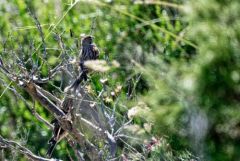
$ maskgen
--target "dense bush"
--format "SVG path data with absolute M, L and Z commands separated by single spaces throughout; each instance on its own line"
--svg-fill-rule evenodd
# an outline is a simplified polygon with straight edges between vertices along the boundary
M 30 58 L 33 63 L 26 64 L 29 71 L 42 63 L 40 76 L 47 76 L 49 70 L 65 59 L 70 60 L 77 59 L 80 47 L 80 35 L 85 33 L 94 35 L 96 43 L 100 50 L 100 59 L 104 60 L 113 68 L 107 72 L 91 74 L 87 89 L 93 99 L 104 104 L 116 113 L 117 127 L 131 119 L 133 120 L 123 132 L 131 138 L 119 141 L 117 154 L 119 158 L 133 160 L 187 160 L 191 159 L 202 160 L 239 160 L 239 118 L 238 113 L 240 93 L 239 82 L 240 78 L 239 73 L 240 66 L 239 61 L 240 6 L 237 0 L 230 1 L 224 0 L 198 0 L 162 2 L 154 1 L 145 2 L 139 1 L 90 1 L 84 0 L 63 2 L 58 0 L 50 1 L 45 0 L 41 1 L 20 0 L 10 2 L 4 1 L 0 3 L 0 29 L 1 53 L 0 58 L 9 62 L 3 62 L 18 73 L 21 71 L 15 67 L 19 57 L 24 61 Z M 23 101 L 19 100 L 5 85 L 1 84 L 0 89 L 0 135 L 19 142 L 29 148 L 36 154 L 45 155 L 51 132 L 45 125 L 37 120 L 26 107 Z M 43 88 L 60 97 L 62 91 L 69 81 L 63 75 L 59 75 Z M 66 141 L 61 141 L 54 153 L 54 157 L 69 160 L 69 155 L 74 153 Z M 49 122 L 54 117 L 37 102 L 35 106 L 39 114 Z M 16 87 L 17 91 L 30 103 L 33 99 L 13 82 L 9 85 Z M 9 159 L 24 157 L 15 152 L 4 151 L 5 156 Z M 11 83 L 8 79 L 1 73 L 1 82 Z M 59 44 L 58 35 L 64 43 L 64 51 Z M 68 57 L 58 57 L 65 51 Z M 103 98 L 99 99 L 98 95 L 104 90 Z M 103 142 L 99 141 L 99 147 L 103 146 Z M 42 30 L 38 26 L 39 20 Z M 90 139 L 93 135 L 88 133 Z

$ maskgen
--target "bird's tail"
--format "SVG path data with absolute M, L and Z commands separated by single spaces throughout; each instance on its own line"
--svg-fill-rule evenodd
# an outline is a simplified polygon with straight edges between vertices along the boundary
M 72 89 L 73 91 L 77 91 L 76 90 L 80 84 L 83 80 L 86 81 L 87 79 L 87 72 L 85 71 L 83 71 L 73 83 L 68 87 L 67 88 L 66 90 Z
M 50 145 L 46 154 L 49 158 L 50 157 L 52 156 L 52 153 L 55 147 L 56 147 L 57 142 L 53 137 L 50 141 L 49 139 L 49 143 Z

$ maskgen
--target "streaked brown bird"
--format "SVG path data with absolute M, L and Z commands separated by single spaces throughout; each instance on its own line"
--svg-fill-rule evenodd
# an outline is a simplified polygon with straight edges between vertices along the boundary
M 93 36 L 91 36 L 87 35 L 89 36 L 84 36 L 81 40 L 81 45 L 82 47 L 80 53 L 80 59 L 79 63 L 80 69 L 81 70 L 79 75 L 75 81 L 70 86 L 65 89 L 66 92 L 67 90 L 67 94 L 63 101 L 61 105 L 61 108 L 65 114 L 68 114 L 71 110 L 73 107 L 73 98 L 67 96 L 71 94 L 72 93 L 68 90 L 72 88 L 75 92 L 78 87 L 80 83 L 84 80 L 86 81 L 87 79 L 88 70 L 86 66 L 84 64 L 85 61 L 90 60 L 96 60 L 99 56 L 99 51 L 97 47 L 93 42 Z M 61 128 L 61 127 L 58 120 L 56 119 L 55 119 L 50 123 L 52 123 L 54 127 L 53 130 L 53 135 L 51 139 L 49 141 L 50 146 L 47 152 L 47 156 L 50 157 L 51 157 L 53 151 L 58 142 L 64 138 L 67 134 L 67 132 Z
M 88 70 L 86 66 L 84 64 L 85 61 L 90 60 L 94 60 L 98 59 L 99 55 L 99 51 L 97 47 L 93 42 L 93 36 L 87 35 L 89 36 L 85 36 L 81 39 L 81 43 L 82 47 L 80 53 L 80 61 L 79 63 L 81 72 L 80 73 L 78 77 L 70 87 L 71 90 L 72 88 L 75 92 L 81 82 L 84 80 L 86 81 L 87 79 Z

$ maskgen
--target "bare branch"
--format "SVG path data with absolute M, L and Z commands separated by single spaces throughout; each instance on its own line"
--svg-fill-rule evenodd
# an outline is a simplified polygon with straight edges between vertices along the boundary
M 53 95 L 49 92 L 45 90 L 39 86 L 36 85 L 37 90 L 38 90 L 44 95 L 48 98 L 53 101 L 58 105 L 62 104 L 61 103 L 61 100 Z
M 52 129 L 53 127 L 50 123 L 39 115 L 35 109 L 35 108 L 30 105 L 27 101 L 27 100 L 24 99 L 24 97 L 22 97 L 22 95 L 18 93 L 16 89 L 13 87 L 9 87 L 8 84 L 7 84 L 2 80 L 0 78 L 0 80 L 4 86 L 10 90 L 19 98 L 23 101 L 30 111 L 39 121 L 44 123 L 45 124 L 50 128 Z
M 73 141 L 69 139 L 68 138 L 68 143 L 72 148 L 74 152 L 76 157 L 77 157 L 78 161 L 85 161 L 85 160 L 82 155 L 81 151 L 77 148 L 77 145 L 73 142 L 75 141 Z
M 35 24 L 40 34 L 41 39 L 43 48 L 43 58 L 46 59 L 46 54 L 47 54 L 45 41 L 44 37 L 44 33 L 43 33 L 41 25 L 38 19 L 34 13 L 29 9 L 29 13 L 31 17 L 32 15 L 33 20 L 34 18 Z
M 29 159 L 35 161 L 62 161 L 58 159 L 49 159 L 38 156 L 32 153 L 30 150 L 16 142 L 9 140 L 8 140 L 4 138 L 0 135 L 0 147 L 8 148 L 12 150 L 17 151 L 22 154 L 26 156 Z
M 115 135 L 119 134 L 120 133 L 122 129 L 125 129 L 123 128 L 132 122 L 132 119 L 130 119 L 130 120 L 120 127 L 115 133 Z
M 60 118 L 59 122 L 62 128 L 68 132 L 80 146 L 85 148 L 86 150 L 87 155 L 92 159 L 90 160 L 101 160 L 98 155 L 98 148 L 91 143 L 90 141 L 85 138 L 84 134 L 83 134 L 80 132 L 75 128 L 74 129 L 70 123 L 69 125 L 69 121 L 64 118 Z
M 97 147 L 96 147 L 90 142 L 85 138 L 85 136 L 76 129 L 72 127 L 71 121 L 64 117 L 65 115 L 61 109 L 59 108 L 53 103 L 45 96 L 39 91 L 37 90 L 36 85 L 30 82 L 29 83 L 25 85 L 27 86 L 25 88 L 28 93 L 35 99 L 37 100 L 52 113 L 56 115 L 55 117 L 57 118 L 62 128 L 68 132 L 76 141 L 81 146 L 86 148 L 87 150 L 86 152 L 91 159 L 92 157 L 92 160 L 99 160 Z
M 63 69 L 63 64 L 61 63 L 59 64 L 54 68 L 50 70 L 47 78 L 40 78 L 35 76 L 33 80 L 34 83 L 42 84 L 47 83 L 57 74 Z
M 24 88 L 34 99 L 38 101 L 48 110 L 52 113 L 59 117 L 61 117 L 65 115 L 63 111 L 58 107 L 50 100 L 41 92 L 39 91 L 34 83 L 30 82 L 28 82 Z

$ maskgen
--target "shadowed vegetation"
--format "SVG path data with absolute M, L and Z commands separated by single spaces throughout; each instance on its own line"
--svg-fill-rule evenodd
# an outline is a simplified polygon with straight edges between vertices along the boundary
M 24 0 L 6 1 L 2 0 L 0 4 L 0 115 L 0 158 L 10 160 L 47 159 L 46 154 L 48 147 L 48 141 L 52 135 L 52 122 L 54 118 L 68 134 L 63 140 L 58 143 L 51 157 L 63 160 L 188 160 L 215 160 L 219 161 L 232 160 L 239 160 L 240 117 L 238 115 L 240 96 L 240 62 L 239 58 L 240 26 L 240 6 L 237 0 L 171 0 L 167 1 L 149 0 L 144 1 L 138 0 L 129 1 L 121 0 L 74 0 L 63 1 L 57 0 L 46 0 L 38 1 Z M 80 71 L 79 62 L 79 54 L 82 46 L 81 39 L 85 35 L 94 35 L 94 42 L 100 51 L 99 60 L 86 62 L 88 70 L 87 81 L 83 80 L 77 91 L 66 90 L 78 76 Z M 62 109 L 63 102 L 71 98 L 73 102 L 72 110 L 66 112 Z

